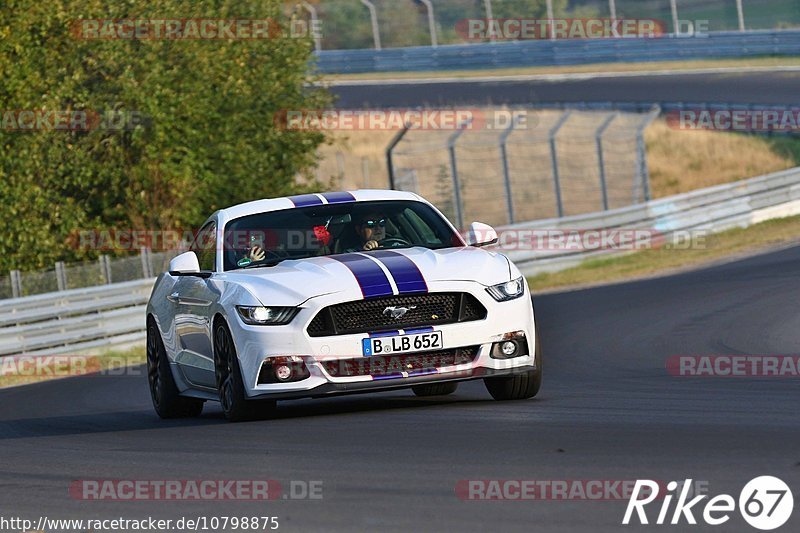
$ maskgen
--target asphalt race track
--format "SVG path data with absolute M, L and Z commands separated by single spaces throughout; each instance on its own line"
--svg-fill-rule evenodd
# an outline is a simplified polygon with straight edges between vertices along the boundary
M 708 531 L 753 531 L 736 512 L 726 526 L 620 526 L 626 501 L 463 501 L 455 496 L 456 482 L 467 479 L 628 480 L 640 478 L 707 481 L 710 494 L 738 494 L 746 482 L 759 475 L 776 475 L 795 488 L 800 486 L 800 433 L 797 378 L 683 378 L 667 375 L 664 361 L 671 355 L 720 354 L 797 354 L 800 334 L 800 246 L 720 266 L 664 278 L 535 297 L 545 356 L 545 384 L 538 399 L 500 404 L 491 400 L 480 382 L 464 383 L 455 395 L 437 400 L 415 398 L 407 391 L 283 404 L 274 420 L 235 425 L 225 422 L 217 406 L 209 405 L 200 420 L 161 422 L 152 411 L 144 377 L 84 377 L 0 391 L 0 506 L 6 516 L 63 518 L 221 516 L 242 515 L 279 516 L 281 531 L 614 531 L 623 530 Z M 102 502 L 74 500 L 67 493 L 71 481 L 81 479 L 258 479 L 323 481 L 323 500 L 258 502 Z M 800 517 L 797 512 L 782 531 L 799 531 Z
M 563 81 L 461 81 L 450 83 L 425 82 L 420 84 L 407 83 L 371 85 L 367 84 L 334 86 L 331 91 L 339 97 L 336 103 L 339 108 L 352 109 L 365 107 L 382 108 L 421 106 L 492 105 L 503 104 L 516 105 L 591 102 L 641 103 L 664 102 L 681 102 L 698 103 L 711 102 L 772 105 L 800 105 L 800 72 L 749 72 L 751 73 L 683 74 L 643 76 L 597 77 Z

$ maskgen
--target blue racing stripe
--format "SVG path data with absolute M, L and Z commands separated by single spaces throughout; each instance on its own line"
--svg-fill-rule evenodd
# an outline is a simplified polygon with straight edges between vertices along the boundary
M 317 195 L 311 194 L 304 195 L 299 195 L 288 197 L 294 203 L 295 207 L 303 207 L 319 205 L 323 205 L 322 201 Z
M 345 264 L 351 271 L 355 277 L 361 289 L 364 298 L 368 298 L 393 295 L 392 288 L 386 275 L 379 265 L 367 257 L 355 254 L 343 254 L 345 255 L 331 256 L 331 258 Z
M 417 327 L 419 328 L 406 329 L 402 330 L 405 335 L 412 334 L 424 333 L 429 332 L 433 332 L 435 328 L 431 327 Z
M 408 376 L 411 377 L 421 376 L 426 375 L 436 374 L 438 373 L 438 369 L 429 369 L 427 370 L 423 370 L 415 372 L 409 372 Z
M 381 375 L 374 375 L 373 374 L 372 379 L 376 381 L 383 380 L 394 379 L 403 378 L 403 377 L 402 373 L 393 373 L 395 374 Z
M 369 333 L 370 338 L 375 338 L 400 335 L 400 331 L 394 330 L 396 331 L 387 331 L 383 332 Z
M 416 264 L 409 258 L 397 252 L 386 250 L 379 250 L 371 253 L 371 255 L 379 259 L 387 268 L 394 279 L 400 294 L 428 292 L 428 288 L 425 279 Z
M 332 204 L 337 203 L 354 202 L 356 201 L 352 194 L 348 192 L 332 192 L 328 193 L 322 193 L 322 195 L 328 202 Z

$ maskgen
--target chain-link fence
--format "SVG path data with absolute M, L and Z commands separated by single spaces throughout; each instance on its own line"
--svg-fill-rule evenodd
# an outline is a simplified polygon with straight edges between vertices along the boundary
M 587 18 L 652 19 L 660 21 L 667 32 L 685 32 L 696 28 L 706 31 L 772 29 L 800 27 L 800 3 L 795 0 L 572 0 L 565 2 L 546 0 L 521 0 L 510 2 L 503 0 L 320 0 L 298 3 L 297 14 L 301 17 L 318 19 L 320 26 L 319 49 L 326 50 L 388 48 L 442 44 L 462 44 L 466 42 L 463 31 L 458 31 L 466 19 L 518 19 Z
M 408 130 L 392 151 L 392 162 L 395 188 L 419 193 L 436 205 L 461 228 L 474 220 L 496 225 L 600 211 L 643 202 L 650 198 L 643 130 L 659 114 L 657 109 L 650 113 L 571 111 L 528 111 L 524 128 L 516 123 L 501 131 L 482 129 L 470 130 L 467 124 L 456 132 Z
M 23 272 L 15 270 L 0 278 L 0 299 L 14 298 L 61 291 L 150 278 L 168 269 L 169 261 L 178 254 L 179 250 L 154 253 L 144 248 L 139 254 L 123 257 L 112 258 L 106 255 L 100 256 L 97 260 L 67 265 L 58 261 L 53 267 L 44 270 Z

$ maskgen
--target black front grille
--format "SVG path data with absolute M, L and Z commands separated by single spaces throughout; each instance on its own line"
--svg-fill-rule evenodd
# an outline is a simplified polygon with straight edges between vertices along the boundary
M 467 364 L 474 361 L 479 351 L 479 346 L 471 346 L 435 352 L 429 352 L 406 354 L 396 354 L 383 356 L 363 357 L 323 361 L 322 363 L 326 371 L 333 377 L 342 377 L 365 376 L 385 377 L 398 376 L 403 372 L 407 372 L 410 377 L 435 373 L 438 368 Z
M 473 295 L 466 293 L 428 293 L 419 295 L 382 297 L 333 305 L 322 310 L 312 321 L 307 329 L 310 336 L 314 337 L 386 331 L 477 320 L 485 319 L 487 310 Z M 391 307 L 408 308 L 407 313 L 399 318 L 393 318 L 387 308 Z

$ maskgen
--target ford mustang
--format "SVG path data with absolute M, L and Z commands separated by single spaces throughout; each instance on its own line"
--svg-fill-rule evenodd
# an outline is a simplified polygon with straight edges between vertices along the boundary
M 410 388 L 419 397 L 452 394 L 460 381 L 482 379 L 494 400 L 515 400 L 535 397 L 542 382 L 542 359 L 529 289 L 524 277 L 507 256 L 484 248 L 497 242 L 496 231 L 475 221 L 462 236 L 440 211 L 415 193 L 392 191 L 363 191 L 311 194 L 256 201 L 217 211 L 202 226 L 189 250 L 171 260 L 169 270 L 158 277 L 147 307 L 147 373 L 155 411 L 163 418 L 198 416 L 206 400 L 219 401 L 229 421 L 257 419 L 273 411 L 278 400 L 325 397 L 338 394 Z

